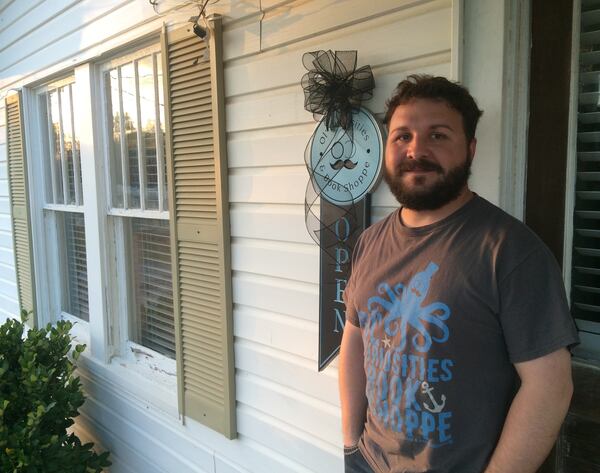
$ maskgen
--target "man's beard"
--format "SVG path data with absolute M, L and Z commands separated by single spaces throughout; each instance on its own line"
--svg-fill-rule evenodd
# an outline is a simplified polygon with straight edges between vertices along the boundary
M 450 169 L 446 174 L 439 164 L 423 159 L 405 160 L 395 169 L 393 175 L 384 165 L 384 178 L 396 199 L 406 208 L 417 211 L 436 210 L 457 198 L 465 187 L 469 178 L 472 159 L 468 154 L 464 163 Z M 403 182 L 403 177 L 406 171 L 410 171 L 415 169 L 437 172 L 442 178 L 427 186 L 418 186 L 428 177 L 416 175 L 411 178 L 416 185 L 412 186 Z

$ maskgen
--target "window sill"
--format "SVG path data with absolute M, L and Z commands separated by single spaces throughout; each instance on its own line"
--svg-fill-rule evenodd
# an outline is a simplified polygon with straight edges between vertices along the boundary
M 145 411 L 161 414 L 173 420 L 179 420 L 177 393 L 177 378 L 169 369 L 160 368 L 160 364 L 154 363 L 150 360 L 144 359 L 149 354 L 143 353 L 133 353 L 126 357 L 116 357 L 106 364 L 92 357 L 87 349 L 81 355 L 78 362 L 78 369 L 93 379 L 94 382 L 99 383 L 119 396 L 125 398 L 128 402 L 132 402 Z M 173 362 L 175 367 L 175 360 L 168 360 Z

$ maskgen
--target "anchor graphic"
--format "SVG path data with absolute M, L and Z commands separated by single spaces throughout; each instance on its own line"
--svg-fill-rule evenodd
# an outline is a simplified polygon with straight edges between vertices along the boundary
M 424 402 L 423 405 L 426 409 L 432 413 L 438 413 L 442 411 L 445 405 L 446 397 L 443 393 L 441 399 L 441 404 L 436 401 L 432 394 L 434 387 L 430 387 L 428 383 L 424 381 L 421 385 L 421 392 L 428 395 L 434 407 L 430 407 L 427 403 Z

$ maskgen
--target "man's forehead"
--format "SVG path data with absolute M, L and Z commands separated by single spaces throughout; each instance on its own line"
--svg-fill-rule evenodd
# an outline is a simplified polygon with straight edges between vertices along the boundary
M 406 127 L 416 121 L 426 123 L 429 128 L 437 127 L 456 128 L 456 125 L 462 125 L 462 118 L 459 112 L 454 109 L 446 102 L 442 100 L 422 99 L 411 99 L 410 101 L 398 105 L 394 111 L 390 120 L 390 129 L 395 128 Z

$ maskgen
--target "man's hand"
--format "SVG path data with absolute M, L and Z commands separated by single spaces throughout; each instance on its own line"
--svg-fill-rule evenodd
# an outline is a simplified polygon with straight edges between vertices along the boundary
M 364 428 L 367 404 L 365 392 L 366 378 L 364 370 L 364 364 L 363 343 L 360 329 L 349 322 L 345 326 L 340 350 L 339 371 L 339 385 L 341 405 L 343 441 L 345 446 L 352 446 L 357 444 Z
M 565 348 L 536 359 L 514 365 L 521 379 L 521 386 L 512 403 L 503 428 L 502 434 L 485 473 L 535 473 L 547 456 L 556 440 L 562 423 L 568 410 L 573 390 L 570 354 Z

